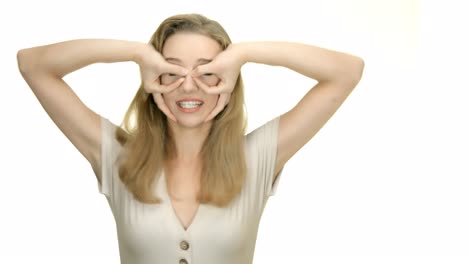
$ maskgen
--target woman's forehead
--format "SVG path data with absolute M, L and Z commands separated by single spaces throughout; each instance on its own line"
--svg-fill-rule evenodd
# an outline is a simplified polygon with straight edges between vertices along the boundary
M 168 38 L 165 43 L 161 54 L 169 61 L 179 64 L 202 64 L 207 63 L 213 59 L 221 50 L 221 47 L 217 41 L 205 35 L 194 33 L 176 33 Z

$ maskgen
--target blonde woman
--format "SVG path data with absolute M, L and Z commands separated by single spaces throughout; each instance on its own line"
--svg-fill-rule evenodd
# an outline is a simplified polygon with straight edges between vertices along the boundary
M 232 43 L 226 32 L 217 22 L 197 14 L 186 14 L 166 18 L 150 39 L 149 44 L 122 40 L 96 39 L 79 39 L 25 49 L 18 51 L 18 62 L 21 73 L 41 104 L 58 127 L 90 163 L 96 175 L 100 192 L 106 197 L 116 221 L 121 263 L 137 264 L 144 263 L 243 264 L 252 263 L 259 221 L 268 198 L 275 193 L 283 166 L 295 153 L 311 139 L 335 112 L 360 80 L 364 65 L 363 60 L 354 56 L 309 45 L 285 42 L 254 42 Z M 240 72 L 242 66 L 248 62 L 282 66 L 319 81 L 291 110 L 273 119 L 245 136 L 245 124 L 243 84 Z M 114 124 L 82 103 L 63 78 L 67 74 L 94 63 L 109 63 L 131 61 L 139 64 L 142 81 L 120 127 Z

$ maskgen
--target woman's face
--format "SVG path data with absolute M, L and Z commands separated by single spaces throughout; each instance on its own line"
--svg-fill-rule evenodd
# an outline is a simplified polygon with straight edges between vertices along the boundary
M 164 101 L 177 120 L 179 126 L 190 127 L 197 127 L 203 124 L 205 120 L 212 111 L 216 105 L 219 95 L 215 94 L 214 95 L 206 94 L 196 83 L 191 75 L 192 71 L 199 65 L 209 63 L 216 55 L 222 51 L 221 46 L 214 40 L 207 36 L 195 33 L 188 33 L 184 32 L 174 34 L 167 39 L 163 48 L 162 53 L 163 57 L 169 62 L 183 67 L 190 70 L 182 84 L 170 93 L 163 94 Z M 213 74 L 206 74 L 199 77 L 200 80 L 209 86 L 214 86 L 219 82 L 219 78 Z M 179 76 L 164 73 L 161 77 L 161 83 L 166 85 L 178 80 Z M 168 119 L 169 123 L 174 121 Z

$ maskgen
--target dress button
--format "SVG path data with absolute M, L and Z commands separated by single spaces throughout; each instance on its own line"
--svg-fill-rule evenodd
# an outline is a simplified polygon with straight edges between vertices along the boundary
M 180 248 L 184 250 L 187 250 L 189 248 L 189 244 L 188 242 L 184 240 L 185 241 L 181 241 L 180 244 Z
M 179 264 L 188 264 L 188 263 L 186 259 L 180 259 Z

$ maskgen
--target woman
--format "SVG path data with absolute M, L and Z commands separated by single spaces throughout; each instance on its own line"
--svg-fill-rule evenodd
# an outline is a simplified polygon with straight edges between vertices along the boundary
M 196 14 L 176 15 L 163 21 L 148 44 L 119 40 L 89 39 L 73 40 L 18 51 L 19 68 L 24 78 L 42 105 L 54 122 L 90 163 L 96 175 L 100 192 L 106 196 L 116 221 L 122 263 L 252 263 L 259 221 L 268 197 L 275 193 L 282 167 L 296 152 L 312 138 L 335 112 L 360 80 L 364 64 L 360 58 L 346 54 L 304 44 L 283 42 L 248 42 L 232 44 L 226 32 L 217 22 Z M 286 67 L 318 81 L 295 107 L 246 135 L 242 78 L 239 70 L 247 62 L 259 63 Z M 83 104 L 63 79 L 65 75 L 92 63 L 134 61 L 140 66 L 142 82 L 124 118 L 122 127 L 118 127 Z

